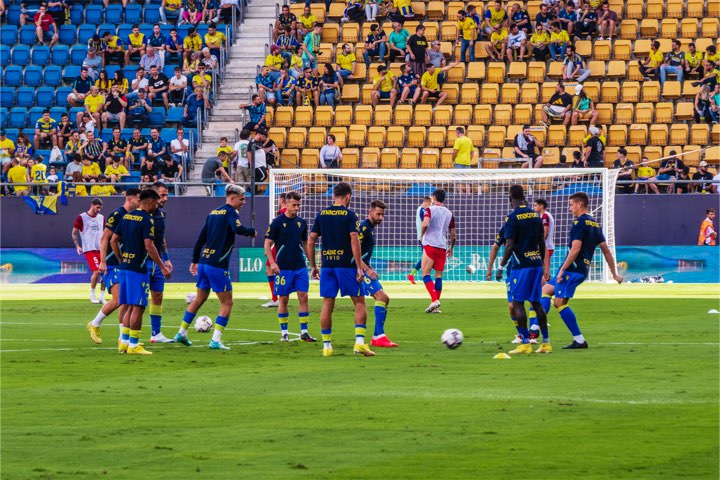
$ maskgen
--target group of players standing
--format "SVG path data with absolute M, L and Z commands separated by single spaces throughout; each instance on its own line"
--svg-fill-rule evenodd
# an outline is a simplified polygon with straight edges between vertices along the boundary
M 212 290 L 221 302 L 209 348 L 228 351 L 221 340 L 232 310 L 232 286 L 229 263 L 236 235 L 255 237 L 256 231 L 241 224 L 238 211 L 245 203 L 245 190 L 236 184 L 226 186 L 226 203 L 210 212 L 193 250 L 190 272 L 196 277 L 197 293 L 184 314 L 179 331 L 171 341 L 161 333 L 162 302 L 165 279 L 170 277 L 173 267 L 167 252 L 164 205 L 168 196 L 167 187 L 160 181 L 147 190 L 128 189 L 124 204 L 108 217 L 101 237 L 99 270 L 112 297 L 87 326 L 93 341 L 101 344 L 100 326 L 104 318 L 119 308 L 120 332 L 118 351 L 129 354 L 150 354 L 139 341 L 143 315 L 150 295 L 151 343 L 180 343 L 189 347 L 188 329 Z M 320 322 L 324 356 L 332 356 L 332 317 L 337 296 L 349 296 L 354 304 L 355 343 L 353 352 L 363 356 L 375 356 L 370 347 L 398 347 L 385 334 L 384 325 L 390 300 L 371 264 L 375 243 L 375 227 L 381 224 L 388 206 L 381 200 L 372 200 L 366 220 L 361 221 L 349 207 L 353 188 L 347 183 L 341 182 L 333 187 L 333 204 L 317 213 L 312 229 L 308 232 L 307 221 L 298 215 L 302 199 L 298 192 L 288 192 L 281 197 L 281 209 L 266 231 L 264 247 L 278 300 L 278 316 L 282 342 L 288 342 L 289 296 L 295 292 L 299 302 L 298 314 L 302 342 L 316 342 L 308 331 L 309 316 L 308 295 L 310 278 L 319 279 L 322 302 Z M 488 273 L 490 278 L 499 246 L 506 246 L 496 278 L 507 268 L 507 284 L 511 318 L 516 326 L 518 347 L 509 353 L 524 354 L 533 353 L 530 343 L 535 343 L 527 324 L 526 301 L 532 305 L 542 340 L 537 353 L 551 353 L 547 323 L 551 297 L 555 296 L 554 304 L 573 336 L 572 349 L 588 347 L 568 303 L 578 285 L 586 279 L 595 248 L 599 246 L 616 281 L 622 282 L 599 224 L 588 214 L 588 196 L 581 192 L 570 196 L 570 210 L 575 218 L 570 234 L 569 252 L 555 278 L 550 279 L 549 268 L 552 248 L 548 249 L 546 238 L 554 223 L 543 201 L 535 202 L 541 213 L 528 209 L 522 186 L 515 185 L 510 188 L 510 202 L 514 209 L 506 218 L 491 252 Z M 419 210 L 418 235 L 423 251 L 419 266 L 431 302 L 425 313 L 439 313 L 443 271 L 447 257 L 451 257 L 456 240 L 454 215 L 444 206 L 445 190 L 437 190 Z M 365 343 L 367 316 L 365 296 L 374 297 L 375 328 L 370 346 Z M 323 239 L 320 254 L 322 268 L 318 268 L 314 249 L 319 237 Z

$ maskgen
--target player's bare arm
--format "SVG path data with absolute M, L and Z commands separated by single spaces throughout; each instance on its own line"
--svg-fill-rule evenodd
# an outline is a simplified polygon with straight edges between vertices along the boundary
M 264 244 L 264 253 L 266 257 L 270 263 L 269 267 L 273 274 L 280 274 L 280 270 L 277 264 L 272 255 L 272 251 L 273 241 L 269 239 L 265 239 Z
M 540 236 L 539 243 L 539 249 L 543 265 L 543 281 L 546 282 L 550 279 L 549 266 L 549 257 L 547 254 L 545 239 L 543 236 Z
M 364 262 L 362 262 L 362 266 L 361 267 L 365 274 L 366 275 L 373 280 L 378 280 L 379 276 L 376 271 L 375 271 L 368 265 Z
M 488 260 L 488 266 L 485 278 L 487 281 L 491 281 L 492 275 L 493 266 L 496 260 L 499 247 L 497 243 L 493 243 Z M 501 276 L 503 271 L 499 270 Z
M 120 237 L 117 233 L 113 233 L 113 236 L 111 237 L 110 244 L 113 251 L 119 261 L 122 261 L 122 254 L 120 248 Z
M 73 227 L 71 235 L 76 249 L 76 250 L 79 255 L 82 254 L 82 248 L 81 244 L 80 233 L 78 229 Z
M 101 273 L 101 274 L 105 274 L 107 268 L 106 259 L 108 254 L 107 250 L 107 246 L 113 234 L 112 230 L 105 228 L 102 236 L 100 242 L 100 263 L 98 269 Z
M 144 239 L 144 244 L 147 251 L 148 255 L 156 264 L 160 266 L 162 273 L 164 277 L 169 279 L 171 274 L 171 269 L 166 266 L 162 260 L 158 251 L 154 244 L 153 240 L 149 238 Z
M 453 255 L 454 247 L 456 243 L 456 232 L 455 228 L 451 228 L 449 229 L 450 233 L 450 246 L 447 252 L 447 257 L 452 257 Z
M 162 248 L 163 252 L 167 257 L 168 252 L 168 248 L 166 239 L 164 239 L 163 241 Z M 168 259 L 164 261 L 164 263 L 171 271 L 173 268 L 173 266 L 171 262 L 168 257 Z
M 614 280 L 621 284 L 624 278 L 618 274 L 616 268 L 616 263 L 612 253 L 606 242 L 602 242 L 599 246 L 608 265 L 613 276 Z
M 361 245 L 359 240 L 359 236 L 357 232 L 350 233 L 350 238 L 351 246 L 353 257 L 357 266 L 357 273 L 356 278 L 358 282 L 362 282 L 364 278 L 364 272 L 362 268 L 363 263 L 362 260 Z
M 314 232 L 310 232 L 308 240 L 306 243 L 306 255 L 308 259 L 311 269 L 311 278 L 315 279 L 319 279 L 319 270 L 317 267 L 315 257 L 315 244 L 318 238 L 318 234 Z
M 500 264 L 500 268 L 504 268 L 508 263 L 509 259 L 512 254 L 515 247 L 515 243 L 513 239 L 507 237 L 506 241 L 504 254 L 501 260 Z
M 563 264 L 558 272 L 557 279 L 558 284 L 562 282 L 562 277 L 565 271 L 575 260 L 579 254 L 582 248 L 582 240 L 573 240 L 571 247 Z

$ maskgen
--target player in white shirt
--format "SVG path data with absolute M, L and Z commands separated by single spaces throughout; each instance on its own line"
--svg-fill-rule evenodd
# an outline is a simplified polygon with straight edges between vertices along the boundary
M 554 251 L 554 241 L 555 221 L 553 215 L 547 210 L 548 202 L 541 198 L 534 201 L 533 205 L 533 209 L 541 218 L 544 231 L 546 250 L 545 261 L 549 268 L 551 258 Z M 534 308 L 529 308 L 529 320 L 530 342 L 537 343 L 537 339 L 540 334 L 540 329 Z
M 431 302 L 425 313 L 440 313 L 440 304 L 439 300 L 442 290 L 442 277 L 447 257 L 452 257 L 456 239 L 454 215 L 443 205 L 447 193 L 443 190 L 439 189 L 432 193 L 433 204 L 425 209 L 421 233 L 423 250 L 422 265 L 423 281 L 431 297 Z M 431 270 L 435 270 L 435 278 L 434 283 L 430 275 Z M 450 235 L 450 243 L 449 248 L 447 236 L 448 231 Z
M 422 258 L 422 224 L 424 217 L 424 210 L 432 204 L 432 200 L 428 195 L 423 198 L 422 204 L 417 209 L 415 215 L 415 219 L 417 239 L 421 247 L 421 259 L 419 259 L 411 272 L 407 277 L 411 284 L 416 284 L 415 275 L 421 270 Z
M 92 273 L 90 285 L 90 302 L 96 304 L 100 303 L 104 304 L 105 287 L 102 281 L 100 283 L 100 295 L 99 300 L 96 296 L 95 290 L 100 274 L 99 268 L 100 264 L 100 242 L 104 226 L 104 217 L 100 212 L 104 203 L 98 198 L 93 198 L 89 210 L 78 215 L 74 223 L 72 231 L 72 238 L 77 251 L 78 255 L 84 255 L 87 262 Z

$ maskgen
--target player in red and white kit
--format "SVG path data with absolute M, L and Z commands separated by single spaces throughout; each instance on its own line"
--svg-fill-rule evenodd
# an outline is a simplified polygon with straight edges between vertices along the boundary
M 534 201 L 533 209 L 541 218 L 544 231 L 546 250 L 546 257 L 549 261 L 554 251 L 554 239 L 555 221 L 552 215 L 547 209 L 548 205 L 546 199 L 538 199 Z
M 104 225 L 104 217 L 100 212 L 104 203 L 98 198 L 93 198 L 89 210 L 78 215 L 74 223 L 72 231 L 72 238 L 77 251 L 78 255 L 84 255 L 92 274 L 91 279 L 90 302 L 96 304 L 100 303 L 104 304 L 105 287 L 101 279 L 100 286 L 100 293 L 99 300 L 96 296 L 95 290 L 100 274 L 99 267 L 101 262 L 100 253 L 100 241 L 102 236 Z
M 277 308 L 279 305 L 279 299 L 275 292 L 275 275 L 270 268 L 270 259 L 266 259 L 266 274 L 271 293 L 271 300 L 262 305 L 262 307 L 269 308 Z M 278 201 L 278 210 L 276 213 L 276 217 L 282 215 L 286 212 L 286 193 L 280 193 Z M 276 260 L 277 251 L 274 244 L 271 249 L 273 260 Z
M 444 206 L 446 194 L 445 190 L 438 189 L 432 195 L 433 204 L 425 209 L 421 232 L 423 251 L 421 266 L 424 284 L 430 295 L 431 302 L 425 313 L 440 313 L 440 303 L 439 299 L 442 291 L 442 277 L 447 257 L 452 257 L 456 240 L 454 216 L 451 211 Z M 431 270 L 435 271 L 434 283 L 430 275 Z M 447 237 L 448 231 L 450 235 L 450 244 L 449 249 Z

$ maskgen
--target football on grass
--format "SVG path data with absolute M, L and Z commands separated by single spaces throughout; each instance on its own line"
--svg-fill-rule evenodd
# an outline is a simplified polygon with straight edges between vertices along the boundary
M 195 329 L 197 332 L 204 333 L 208 332 L 212 328 L 213 322 L 209 317 L 205 316 L 199 316 L 195 321 Z
M 455 349 L 462 345 L 464 339 L 463 335 L 461 331 L 453 328 L 444 331 L 441 337 L 441 341 L 447 348 L 451 349 Z
M 473 274 L 475 273 L 477 269 L 476 268 L 474 265 L 470 264 L 466 266 L 466 272 L 472 275 Z

